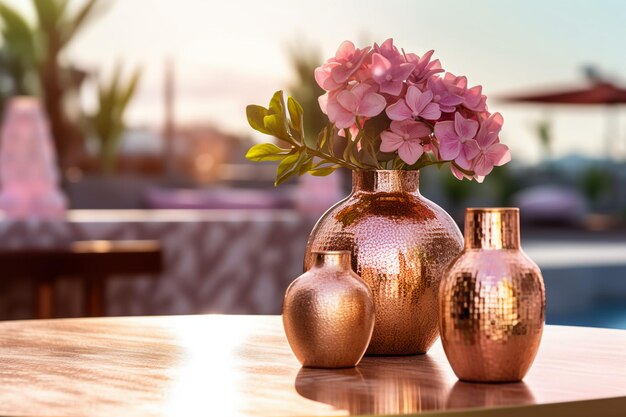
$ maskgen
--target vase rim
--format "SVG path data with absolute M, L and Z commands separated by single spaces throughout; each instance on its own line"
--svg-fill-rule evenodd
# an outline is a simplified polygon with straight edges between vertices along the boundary
M 357 191 L 362 192 L 394 192 L 419 193 L 419 180 L 420 176 L 418 170 L 354 170 L 352 177 L 352 182 L 353 192 Z
M 311 252 L 315 259 L 314 262 L 314 268 L 331 267 L 338 268 L 342 270 L 351 270 L 351 251 L 347 250 L 320 250 L 318 251 L 313 251 Z
M 519 208 L 513 207 L 486 207 L 482 208 L 470 208 L 466 209 L 464 234 L 465 238 L 465 249 L 520 249 L 519 214 Z
M 419 169 L 410 170 L 398 169 L 355 169 L 357 170 L 353 170 L 353 172 L 377 172 L 377 173 L 381 172 L 385 173 L 386 172 L 398 172 L 415 173 L 419 173 Z
M 318 251 L 314 251 L 310 252 L 313 254 L 328 255 L 336 255 L 351 254 L 351 251 L 347 250 L 319 250 Z
M 469 207 L 471 208 L 466 208 L 466 212 L 519 212 L 520 210 L 519 208 L 515 207 Z

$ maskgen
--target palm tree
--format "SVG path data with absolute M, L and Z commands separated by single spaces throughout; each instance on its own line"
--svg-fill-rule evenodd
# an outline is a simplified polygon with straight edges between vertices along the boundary
M 122 66 L 118 65 L 115 70 L 109 84 L 102 83 L 99 87 L 98 101 L 99 105 L 98 111 L 88 118 L 90 128 L 99 142 L 100 150 L 100 168 L 105 173 L 110 173 L 114 170 L 118 155 L 120 140 L 125 129 L 126 128 L 124 118 L 125 111 L 137 88 L 141 72 L 139 69 L 135 70 L 127 82 L 122 82 Z
M 89 0 L 72 13 L 68 6 L 69 0 L 31 0 L 37 19 L 36 25 L 31 26 L 25 18 L 17 11 L 4 3 L 0 2 L 0 18 L 4 43 L 1 57 L 13 82 L 12 94 L 42 94 L 47 112 L 61 167 L 64 168 L 72 165 L 83 149 L 83 134 L 77 120 L 72 120 L 68 115 L 67 106 L 72 94 L 76 95 L 85 74 L 63 62 L 63 52 L 89 20 L 95 16 L 101 0 Z

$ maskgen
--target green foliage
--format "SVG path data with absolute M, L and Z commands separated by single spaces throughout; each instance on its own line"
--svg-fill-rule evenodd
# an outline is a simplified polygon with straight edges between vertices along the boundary
M 69 7 L 69 0 L 31 0 L 37 21 L 32 25 L 18 12 L 0 0 L 0 26 L 3 43 L 0 52 L 0 74 L 4 76 L 1 84 L 10 86 L 1 92 L 3 100 L 15 94 L 42 95 L 44 100 L 61 165 L 67 165 L 67 155 L 77 153 L 75 148 L 83 146 L 83 133 L 80 128 L 82 120 L 69 118 L 65 106 L 69 95 L 77 96 L 85 74 L 62 62 L 61 56 L 66 48 L 76 36 L 106 3 L 99 0 L 87 0 L 74 10 Z
M 312 138 L 307 138 L 304 131 L 305 120 L 302 107 L 293 97 L 288 97 L 286 107 L 282 91 L 277 91 L 273 96 L 267 109 L 257 105 L 251 105 L 247 107 L 246 112 L 249 124 L 254 129 L 260 132 L 280 139 L 290 145 L 289 149 L 282 148 L 270 143 L 266 143 L 253 146 L 248 152 L 246 156 L 251 161 L 279 161 L 275 186 L 296 175 L 302 175 L 306 173 L 317 176 L 326 176 L 341 166 L 353 169 L 377 168 L 375 166 L 366 166 L 358 160 L 356 149 L 356 143 L 349 138 L 350 133 L 346 131 L 348 142 L 353 146 L 346 147 L 343 160 L 333 153 L 333 143 L 338 132 L 332 124 L 325 126 L 321 131 L 316 140 Z
M 100 0 L 89 0 L 82 5 L 74 14 L 70 15 L 68 11 L 68 0 L 32 0 L 33 5 L 38 19 L 41 30 L 47 35 L 48 47 L 52 50 L 59 51 L 70 43 L 75 37 L 75 36 L 96 13 L 96 11 L 101 4 Z
M 269 143 L 262 143 L 254 146 L 247 152 L 246 157 L 247 159 L 258 162 L 265 161 L 279 161 L 286 157 L 285 156 L 289 154 L 290 149 L 283 149 L 273 144 Z
M 549 156 L 551 153 L 552 141 L 553 137 L 552 132 L 552 124 L 549 119 L 545 119 L 535 123 L 534 128 L 538 138 L 540 144 L 543 149 L 543 154 Z
M 287 143 L 291 148 L 285 149 L 269 143 L 253 146 L 245 156 L 251 161 L 280 161 L 275 185 L 278 185 L 293 176 L 307 173 L 317 176 L 328 175 L 338 168 L 342 167 L 352 170 L 383 169 L 394 169 L 415 170 L 430 165 L 440 165 L 450 161 L 431 160 L 426 154 L 413 165 L 408 166 L 394 153 L 383 153 L 379 151 L 381 142 L 380 134 L 391 123 L 385 112 L 364 122 L 356 118 L 357 126 L 361 126 L 355 137 L 348 128 L 341 131 L 341 141 L 346 144 L 342 153 L 336 154 L 334 146 L 340 136 L 337 128 L 331 122 L 323 127 L 317 137 L 305 134 L 304 127 L 306 123 L 301 105 L 292 97 L 288 97 L 286 108 L 282 91 L 277 91 L 270 101 L 268 108 L 257 105 L 249 105 L 246 110 L 248 121 L 251 127 L 260 132 L 274 137 Z M 469 171 L 467 175 L 474 175 Z
M 122 81 L 122 68 L 119 64 L 115 70 L 111 80 L 109 84 L 102 83 L 99 87 L 98 92 L 98 101 L 99 107 L 97 112 L 88 118 L 90 127 L 100 143 L 100 159 L 101 169 L 105 172 L 110 172 L 114 169 L 117 158 L 119 147 L 121 137 L 126 127 L 124 119 L 125 112 L 129 103 L 136 91 L 141 73 L 139 69 L 135 70 L 126 82 Z
M 613 188 L 613 178 L 610 171 L 599 167 L 592 167 L 584 172 L 580 180 L 580 186 L 585 196 L 592 202 L 596 202 L 604 195 L 608 194 Z
M 14 9 L 0 2 L 0 19 L 2 26 L 0 31 L 3 41 L 2 49 L 0 51 L 0 66 L 3 77 L 9 81 L 2 91 L 3 98 L 13 95 L 24 95 L 35 94 L 38 90 L 38 83 L 36 70 L 37 66 L 36 33 L 29 25 L 27 21 Z
M 318 86 L 314 78 L 314 72 L 317 67 L 321 65 L 323 61 L 319 49 L 311 44 L 308 44 L 300 39 L 295 43 L 288 47 L 288 55 L 290 59 L 295 76 L 295 82 L 289 87 L 289 91 L 294 98 L 300 104 L 303 111 L 307 116 L 303 121 L 303 128 L 305 132 L 318 132 L 322 130 L 326 124 L 326 117 L 319 107 L 318 98 L 326 92 Z

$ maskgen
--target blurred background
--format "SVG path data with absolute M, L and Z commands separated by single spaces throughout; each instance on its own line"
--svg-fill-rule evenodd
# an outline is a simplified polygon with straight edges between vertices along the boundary
M 275 165 L 251 164 L 243 158 L 248 147 L 267 138 L 256 136 L 246 123 L 245 106 L 251 103 L 265 105 L 275 90 L 283 89 L 300 101 L 305 109 L 305 131 L 316 132 L 324 122 L 316 101 L 322 93 L 313 80 L 313 71 L 346 38 L 361 46 L 393 37 L 396 44 L 419 55 L 433 48 L 447 71 L 468 76 L 471 85 L 483 84 L 490 110 L 502 112 L 506 121 L 501 139 L 511 147 L 513 162 L 497 169 L 481 184 L 457 181 L 446 169 L 423 170 L 420 191 L 448 211 L 461 224 L 466 206 L 519 206 L 522 211 L 524 248 L 544 271 L 548 298 L 547 323 L 626 328 L 626 121 L 623 116 L 626 100 L 625 3 L 618 1 L 532 1 L 509 3 L 483 0 L 473 2 L 375 1 L 315 2 L 272 1 L 210 2 L 200 0 L 0 0 L 0 106 L 4 115 L 0 154 L 0 205 L 6 213 L 0 225 L 0 248 L 9 255 L 19 252 L 42 257 L 44 265 L 56 265 L 50 257 L 78 241 L 96 242 L 89 252 L 117 252 L 126 257 L 102 264 L 95 277 L 67 278 L 78 273 L 63 266 L 26 270 L 14 255 L 4 261 L 16 263 L 0 275 L 0 319 L 81 315 L 91 308 L 92 314 L 119 315 L 217 313 L 278 314 L 286 285 L 301 272 L 305 241 L 318 216 L 349 191 L 349 173 L 338 172 L 327 178 L 299 178 L 274 190 Z M 22 134 L 49 143 L 47 151 L 7 145 Z M 30 210 L 15 201 L 43 189 L 47 197 Z M 159 255 L 151 261 L 137 254 L 152 251 Z M 128 242 L 121 248 L 110 242 Z

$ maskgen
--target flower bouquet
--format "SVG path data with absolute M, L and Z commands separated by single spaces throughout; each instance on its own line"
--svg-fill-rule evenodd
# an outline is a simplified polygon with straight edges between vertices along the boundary
M 292 176 L 307 173 L 318 176 L 328 175 L 340 167 L 356 170 L 417 170 L 430 165 L 448 164 L 457 179 L 469 178 L 481 182 L 494 168 L 510 161 L 509 148 L 498 140 L 504 118 L 498 113 L 490 113 L 487 109 L 487 97 L 482 94 L 482 86 L 469 87 L 466 76 L 456 76 L 442 68 L 439 60 L 432 60 L 432 49 L 421 56 L 396 48 L 391 38 L 379 44 L 359 49 L 350 41 L 344 41 L 339 47 L 336 54 L 315 70 L 315 81 L 327 92 L 319 98 L 319 105 L 328 118 L 328 124 L 316 135 L 303 131 L 303 110 L 299 103 L 290 96 L 285 104 L 282 91 L 275 92 L 267 109 L 257 105 L 247 106 L 247 117 L 252 129 L 282 139 L 290 148 L 282 148 L 270 143 L 259 144 L 252 147 L 245 156 L 252 161 L 279 161 L 276 186 Z M 336 152 L 336 141 L 344 141 L 344 152 Z

